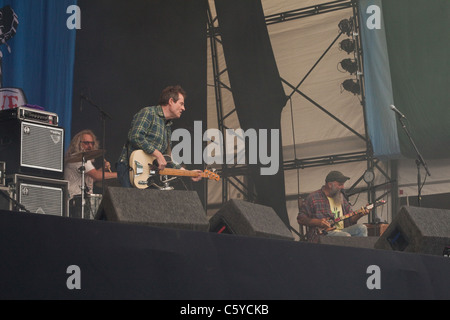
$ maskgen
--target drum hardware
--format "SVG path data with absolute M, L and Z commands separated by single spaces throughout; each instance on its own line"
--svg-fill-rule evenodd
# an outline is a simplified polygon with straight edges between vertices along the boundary
M 161 189 L 162 190 L 171 190 L 175 189 L 173 187 L 169 185 L 169 182 L 174 180 L 178 178 L 178 177 L 167 178 L 169 177 L 166 175 L 165 175 L 161 177 L 161 180 L 164 185 Z
M 84 208 L 86 187 L 85 184 L 85 165 L 87 161 L 100 157 L 104 154 L 104 149 L 97 149 L 99 150 L 84 151 L 72 154 L 66 160 L 67 163 L 71 163 L 82 162 L 82 164 L 79 170 L 81 174 L 81 216 L 83 220 L 85 217 Z
M 85 219 L 94 219 L 100 205 L 102 198 L 102 194 L 87 194 L 84 198 L 84 203 L 82 202 L 81 195 L 75 195 L 70 201 L 70 205 L 71 209 L 70 216 L 73 218 L 83 218 L 80 213 L 81 213 L 81 208 L 84 208 Z
M 69 156 L 65 159 L 65 162 L 69 163 L 82 162 L 84 157 L 85 161 L 94 159 L 99 157 L 102 156 L 105 150 L 101 149 L 96 150 L 88 151 L 87 151 L 75 153 Z
M 169 182 L 173 181 L 174 180 L 179 178 L 177 177 L 172 177 L 170 178 L 166 175 L 162 175 L 158 177 L 162 185 L 158 185 L 158 183 L 152 182 L 149 181 L 148 186 L 150 187 L 152 186 L 160 190 L 165 191 L 169 191 L 174 190 L 174 187 L 170 186 Z M 150 177 L 149 180 L 151 179 Z

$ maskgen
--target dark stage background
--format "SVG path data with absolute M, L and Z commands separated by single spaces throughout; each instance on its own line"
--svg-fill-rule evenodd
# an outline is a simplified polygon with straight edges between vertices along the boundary
M 207 51 L 206 24 L 206 16 L 207 0 L 201 0 L 132 0 L 125 2 L 120 2 L 105 0 L 79 0 L 78 4 L 82 13 L 82 29 L 77 31 L 72 124 L 71 136 L 86 128 L 92 129 L 101 142 L 103 137 L 101 114 L 97 106 L 111 116 L 105 122 L 105 141 L 106 159 L 112 163 L 116 162 L 126 138 L 132 117 L 141 107 L 157 104 L 161 90 L 169 85 L 179 84 L 187 91 L 186 110 L 181 119 L 175 120 L 173 129 L 180 127 L 192 130 L 194 121 L 202 121 L 206 126 L 206 55 Z M 203 183 L 189 185 L 196 189 L 202 198 Z M 80 94 L 87 96 L 94 104 L 80 100 Z

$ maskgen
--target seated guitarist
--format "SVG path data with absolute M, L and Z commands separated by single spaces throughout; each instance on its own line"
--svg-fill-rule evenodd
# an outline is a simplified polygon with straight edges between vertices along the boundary
M 163 154 L 170 154 L 171 146 L 171 139 L 172 129 L 171 131 L 172 120 L 180 118 L 185 109 L 184 101 L 186 96 L 185 91 L 179 86 L 171 86 L 164 89 L 162 92 L 157 106 L 145 107 L 134 115 L 128 135 L 127 143 L 124 145 L 117 165 L 118 179 L 123 187 L 132 187 L 129 176 L 129 158 L 132 152 L 139 149 L 155 157 L 158 164 L 158 169 L 163 170 L 168 164 Z M 202 177 L 192 177 L 192 181 L 199 181 Z M 185 169 L 175 163 L 174 168 L 179 169 Z M 194 170 L 200 172 L 199 170 Z
M 346 181 L 350 179 L 338 171 L 331 171 L 326 177 L 324 186 L 320 189 L 311 193 L 305 200 L 300 208 L 297 220 L 300 225 L 308 226 L 308 230 L 306 236 L 308 241 L 317 243 L 319 235 L 334 236 L 367 236 L 367 227 L 362 224 L 357 224 L 357 221 L 364 215 L 369 212 L 364 208 L 361 213 L 356 214 L 349 218 L 333 225 L 333 220 L 344 215 L 354 212 L 348 202 L 343 195 L 342 190 Z

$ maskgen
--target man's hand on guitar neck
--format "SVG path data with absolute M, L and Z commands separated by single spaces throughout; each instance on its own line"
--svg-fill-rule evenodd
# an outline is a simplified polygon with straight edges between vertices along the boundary
M 192 177 L 191 178 L 192 181 L 196 182 L 201 180 L 202 178 L 201 174 L 204 173 L 200 170 L 190 170 L 193 172 L 197 172 L 198 174 L 198 176 Z M 186 170 L 183 166 L 181 169 L 182 170 Z
M 366 207 L 362 207 L 361 209 L 357 211 L 357 214 L 351 217 L 350 220 L 352 224 L 356 224 L 359 219 L 364 216 L 368 214 L 369 214 L 370 210 Z

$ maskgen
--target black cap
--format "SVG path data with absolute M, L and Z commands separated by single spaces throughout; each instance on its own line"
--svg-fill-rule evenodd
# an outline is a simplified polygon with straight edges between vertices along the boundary
M 337 171 L 331 171 L 327 176 L 325 181 L 327 182 L 331 182 L 336 181 L 342 183 L 343 183 L 350 179 L 350 177 L 344 176 L 341 172 Z

